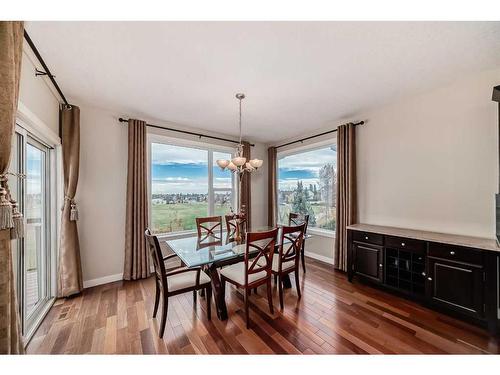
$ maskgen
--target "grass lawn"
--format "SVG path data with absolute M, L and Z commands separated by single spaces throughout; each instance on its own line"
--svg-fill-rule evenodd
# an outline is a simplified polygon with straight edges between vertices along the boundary
M 172 232 L 186 230 L 192 230 L 196 229 L 195 217 L 208 217 L 208 202 L 197 202 L 195 203 L 160 204 L 152 204 L 152 225 L 154 233 Z M 229 213 L 229 205 L 216 205 L 215 210 L 215 215 L 224 215 Z

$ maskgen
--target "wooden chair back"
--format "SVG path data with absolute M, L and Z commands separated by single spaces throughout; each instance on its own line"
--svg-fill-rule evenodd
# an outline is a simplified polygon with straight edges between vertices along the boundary
M 147 228 L 145 232 L 145 236 L 148 248 L 151 256 L 153 260 L 154 270 L 156 276 L 158 280 L 163 283 L 164 280 L 166 280 L 166 272 L 165 265 L 163 260 L 163 256 L 159 242 L 157 236 L 151 234 L 150 228 Z
M 247 286 L 248 284 L 248 276 L 265 271 L 268 277 L 270 277 L 272 269 L 272 262 L 276 244 L 276 239 L 278 232 L 278 228 L 271 229 L 273 230 L 262 232 L 253 232 L 247 233 L 246 242 L 246 247 L 244 256 L 245 270 L 245 280 Z
M 289 212 L 289 218 L 288 225 L 291 226 L 297 226 L 302 224 L 305 223 L 304 235 L 305 233 L 306 235 L 310 215 L 308 214 L 303 214 L 295 213 L 291 212 L 290 214 Z
M 244 231 L 244 227 L 246 226 L 246 219 L 244 215 L 238 214 L 229 214 L 225 216 L 226 228 L 228 237 L 234 237 L 238 232 L 238 230 L 243 231 Z
M 282 229 L 279 250 L 279 273 L 282 269 L 282 266 L 284 263 L 294 261 L 297 265 L 301 254 L 302 244 L 304 237 L 306 222 L 295 226 L 283 226 Z M 289 241 L 286 244 L 285 241 Z
M 208 240 L 212 242 L 218 240 L 222 240 L 222 216 L 214 216 L 211 217 L 196 218 L 196 223 L 198 239 L 198 242 L 201 243 L 204 241 Z

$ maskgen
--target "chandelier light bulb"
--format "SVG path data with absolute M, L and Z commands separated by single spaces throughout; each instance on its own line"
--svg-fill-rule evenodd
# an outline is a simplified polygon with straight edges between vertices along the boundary
M 239 167 L 245 164 L 246 160 L 246 158 L 244 157 L 238 156 L 232 159 L 232 163 L 238 167 Z
M 230 161 L 228 160 L 220 159 L 216 161 L 217 165 L 222 169 L 225 169 L 230 163 Z
M 253 159 L 249 161 L 250 165 L 254 168 L 258 168 L 262 166 L 263 162 L 262 160 L 257 159 Z
M 228 169 L 232 171 L 236 171 L 237 170 L 237 166 L 231 161 L 227 166 Z

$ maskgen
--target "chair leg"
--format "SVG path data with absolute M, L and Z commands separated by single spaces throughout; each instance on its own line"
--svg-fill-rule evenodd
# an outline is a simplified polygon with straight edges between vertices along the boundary
M 305 247 L 303 242 L 301 253 L 301 260 L 302 264 L 303 272 L 306 273 L 305 258 Z
M 211 304 L 212 290 L 211 286 L 208 286 L 206 289 L 206 294 L 205 292 L 206 297 L 206 301 L 207 315 L 208 320 L 211 320 Z
M 301 297 L 301 292 L 299 282 L 299 267 L 297 266 L 294 273 L 295 273 L 295 280 L 296 286 L 298 297 L 299 300 Z
M 258 293 L 257 294 L 258 288 L 254 288 L 253 292 L 255 292 L 253 293 L 257 295 Z
M 245 288 L 244 298 L 245 310 L 246 323 L 246 327 L 248 330 L 250 325 L 249 322 L 249 289 L 247 289 Z
M 280 307 L 282 311 L 284 309 L 283 296 L 283 284 L 282 275 L 279 275 L 278 285 L 279 291 L 279 295 Z
M 271 281 L 271 280 L 270 277 L 266 285 L 267 287 L 267 293 L 268 303 L 271 315 L 272 314 L 274 314 L 273 303 L 272 296 Z
M 274 276 L 274 280 L 275 286 L 278 282 L 278 276 L 276 273 Z
M 156 317 L 159 305 L 160 291 L 159 283 L 158 280 L 155 279 L 156 288 L 155 293 L 155 301 L 153 314 L 153 318 L 155 318 Z
M 195 291 L 197 290 L 193 291 L 193 303 L 196 304 L 197 300 L 197 291 Z
M 160 325 L 159 336 L 161 338 L 163 338 L 166 322 L 167 318 L 168 308 L 168 298 L 163 291 L 162 312 L 161 321 Z

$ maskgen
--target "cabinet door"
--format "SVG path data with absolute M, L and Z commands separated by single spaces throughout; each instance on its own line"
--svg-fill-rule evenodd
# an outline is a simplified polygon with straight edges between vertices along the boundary
M 355 267 L 354 269 L 355 273 L 371 279 L 378 282 L 382 282 L 383 278 L 383 261 L 382 247 L 355 242 L 353 245 L 354 255 L 354 263 Z
M 429 257 L 428 280 L 428 289 L 429 297 L 433 303 L 461 313 L 480 318 L 484 315 L 483 300 L 483 270 L 479 267 L 462 263 L 432 258 Z

